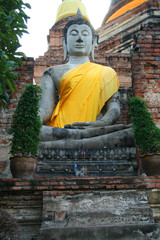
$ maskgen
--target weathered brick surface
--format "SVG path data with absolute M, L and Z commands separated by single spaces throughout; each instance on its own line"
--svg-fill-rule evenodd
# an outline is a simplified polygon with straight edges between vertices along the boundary
M 133 177 L 85 177 L 81 178 L 73 177 L 60 177 L 54 178 L 42 177 L 44 178 L 37 177 L 33 180 L 25 179 L 26 180 L 16 179 L 2 179 L 0 182 L 0 187 L 1 191 L 0 198 L 0 203 L 4 209 L 9 209 L 18 204 L 20 209 L 26 208 L 26 203 L 30 210 L 31 207 L 34 215 L 36 210 L 36 206 L 39 207 L 37 214 L 39 214 L 39 219 L 42 208 L 42 194 L 50 194 L 55 197 L 66 195 L 72 195 L 90 193 L 97 191 L 125 190 L 125 191 L 133 189 L 134 190 L 142 190 L 146 191 L 149 196 L 149 201 L 153 206 L 154 208 L 158 208 L 159 201 L 160 185 L 160 176 L 155 177 L 149 176 L 145 177 L 139 176 L 135 176 Z M 64 219 L 66 212 L 57 212 L 54 217 L 56 217 L 57 221 L 61 221 Z M 19 218 L 19 221 L 23 222 L 23 218 L 21 219 L 22 216 L 15 215 Z M 16 209 L 12 213 L 17 214 Z M 156 195 L 153 195 L 155 191 Z M 52 215 L 54 213 L 49 213 Z M 32 215 L 30 217 L 32 220 Z M 45 214 L 48 215 L 48 213 Z
M 137 36 L 135 40 L 135 46 L 132 59 L 132 69 L 133 87 L 134 95 L 138 95 L 147 101 L 149 109 L 154 119 L 158 126 L 160 126 L 160 72 L 159 68 L 160 64 L 160 36 L 159 38 L 160 33 L 160 21 L 155 22 L 149 22 L 142 27 Z M 159 34 L 156 34 L 157 31 Z
M 110 189 L 114 190 L 119 189 L 123 190 L 126 189 L 154 189 L 152 188 L 160 189 L 160 176 L 142 177 L 143 176 L 115 177 L 77 177 L 58 177 L 54 178 L 44 177 L 42 178 L 37 176 L 34 180 L 24 179 L 26 180 L 16 179 L 1 179 L 0 186 L 1 192 L 13 191 L 36 191 L 40 192 L 45 191 L 51 191 L 56 196 L 63 194 L 75 194 L 80 193 L 91 192 L 95 190 L 105 190 Z

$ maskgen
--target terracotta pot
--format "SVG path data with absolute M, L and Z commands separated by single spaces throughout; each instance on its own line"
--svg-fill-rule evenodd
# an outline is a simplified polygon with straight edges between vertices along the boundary
M 22 156 L 24 157 L 14 157 L 10 158 L 10 169 L 13 176 L 13 178 L 34 178 L 35 172 L 36 174 L 37 166 L 37 159 L 32 157 L 26 157 Z
M 142 156 L 141 155 L 142 166 L 145 173 L 150 176 L 156 176 L 160 175 L 160 153 L 156 153 L 154 154 L 150 154 Z

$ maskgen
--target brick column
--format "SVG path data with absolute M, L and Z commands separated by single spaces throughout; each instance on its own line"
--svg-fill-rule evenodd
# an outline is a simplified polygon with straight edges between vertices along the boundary
M 142 26 L 135 39 L 135 43 L 134 50 L 132 57 L 132 71 L 133 91 L 135 96 L 139 96 L 143 98 L 148 104 L 149 111 L 150 111 L 156 123 L 160 128 L 160 21 L 157 17 L 157 19 L 153 19 L 149 21 Z

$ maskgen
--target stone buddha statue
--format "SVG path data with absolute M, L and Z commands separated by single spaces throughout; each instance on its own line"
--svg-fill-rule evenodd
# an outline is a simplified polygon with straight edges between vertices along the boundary
M 85 148 L 92 149 L 92 148 L 133 146 L 133 135 L 130 126 L 119 124 L 115 124 L 120 116 L 120 107 L 118 91 L 119 84 L 116 72 L 111 68 L 90 62 L 89 55 L 91 55 L 91 59 L 94 60 L 94 49 L 97 44 L 97 36 L 95 31 L 90 23 L 82 17 L 80 11 L 78 11 L 76 17 L 67 23 L 64 29 L 63 48 L 64 46 L 64 62 L 69 54 L 69 58 L 68 62 L 61 65 L 53 66 L 46 69 L 43 74 L 41 82 L 42 94 L 42 98 L 40 102 L 40 116 L 43 124 L 41 134 L 42 143 L 43 147 L 64 149 L 69 148 Z M 59 95 L 59 100 L 56 106 L 56 90 Z

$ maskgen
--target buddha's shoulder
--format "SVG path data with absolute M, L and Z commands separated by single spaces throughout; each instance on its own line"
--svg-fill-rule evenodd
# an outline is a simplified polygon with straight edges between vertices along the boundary
M 44 74 L 48 74 L 52 75 L 59 74 L 57 75 L 62 74 L 63 74 L 67 71 L 70 70 L 70 66 L 66 64 L 60 64 L 62 65 L 57 65 L 49 67 L 45 69 Z

